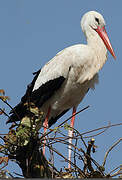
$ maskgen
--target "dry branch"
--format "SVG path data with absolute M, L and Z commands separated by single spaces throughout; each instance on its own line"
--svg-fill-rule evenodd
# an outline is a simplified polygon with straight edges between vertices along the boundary
M 25 117 L 21 120 L 20 124 L 16 124 L 16 129 L 13 125 L 10 131 L 2 138 L 3 132 L 0 137 L 4 142 L 4 144 L 1 143 L 0 148 L 0 152 L 7 156 L 1 157 L 0 159 L 1 166 L 3 163 L 6 167 L 8 160 L 15 160 L 22 170 L 24 177 L 29 178 L 97 178 L 113 177 L 121 174 L 121 166 L 118 168 L 116 168 L 107 175 L 105 175 L 104 170 L 104 166 L 106 162 L 107 157 L 109 153 L 122 139 L 121 138 L 109 148 L 104 157 L 103 166 L 100 166 L 91 156 L 93 151 L 95 151 L 94 139 L 92 139 L 87 143 L 83 135 L 91 133 L 102 130 L 104 130 L 93 135 L 91 137 L 99 135 L 107 130 L 108 128 L 122 125 L 122 123 L 105 126 L 95 129 L 82 133 L 80 133 L 77 129 L 73 128 L 74 134 L 72 138 L 75 142 L 74 144 L 70 144 L 72 148 L 73 156 L 73 162 L 68 160 L 64 155 L 64 154 L 59 152 L 53 145 L 59 143 L 68 146 L 69 144 L 68 139 L 70 138 L 66 135 L 67 131 L 70 127 L 66 122 L 74 116 L 71 116 L 59 125 L 53 129 L 49 129 L 49 131 L 44 135 L 43 133 L 39 132 L 39 128 L 43 128 L 43 120 L 42 122 L 43 113 L 32 104 L 27 104 L 29 110 L 33 115 Z M 56 158 L 63 158 L 65 162 L 70 162 L 73 168 L 69 169 L 64 167 L 64 172 L 61 168 L 60 172 L 55 166 L 54 155 L 57 154 Z M 5 94 L 4 90 L 0 90 L 0 98 L 14 113 L 14 110 L 8 102 L 7 103 L 8 98 Z M 50 154 L 50 161 L 43 155 L 42 150 L 45 138 L 47 138 L 46 147 L 48 147 Z M 7 177 L 6 175 L 7 171 L 4 172 L 3 169 L 4 166 L 1 167 L 0 178 L 3 172 L 3 177 Z M 9 117 L 5 111 L 5 110 L 0 108 L 0 115 L 5 114 L 4 115 Z M 75 114 L 76 115 L 85 110 L 89 108 L 89 105 Z M 82 166 L 77 165 L 79 160 Z M 8 172 L 9 176 L 13 178 L 11 174 Z M 66 133 L 62 132 L 62 129 L 65 130 Z M 54 137 L 50 137 L 51 133 Z
M 104 160 L 102 165 L 104 168 L 106 161 L 106 160 L 108 156 L 108 155 L 113 148 L 119 144 L 122 140 L 122 138 L 121 138 L 115 142 L 108 150 L 105 155 Z

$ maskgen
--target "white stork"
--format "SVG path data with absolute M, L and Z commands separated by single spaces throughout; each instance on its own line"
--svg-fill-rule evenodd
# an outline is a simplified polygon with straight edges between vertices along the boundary
M 28 93 L 30 102 L 32 102 L 45 113 L 45 120 L 44 124 L 46 128 L 45 129 L 45 133 L 47 127 L 49 127 L 53 124 L 64 114 L 70 109 L 73 108 L 73 115 L 75 115 L 77 107 L 82 100 L 89 89 L 94 87 L 98 80 L 97 74 L 103 66 L 107 59 L 107 48 L 115 59 L 116 58 L 105 29 L 105 22 L 103 16 L 97 12 L 91 11 L 86 13 L 83 17 L 81 21 L 81 26 L 87 40 L 87 45 L 81 44 L 74 45 L 67 48 L 61 51 L 53 58 L 40 70 L 36 74 L 32 82 L 28 87 L 26 93 L 22 98 L 20 103 L 14 108 L 18 116 L 14 112 L 11 116 L 8 121 L 9 122 L 17 121 L 19 116 L 21 118 L 25 116 L 27 112 L 26 113 L 26 108 L 24 104 L 28 99 Z M 69 130 L 69 141 L 71 144 L 72 140 L 73 130 Z M 71 127 L 75 126 L 74 125 L 75 116 L 72 117 L 71 123 Z M 71 161 L 71 146 L 69 146 L 69 161 Z M 69 168 L 71 168 L 71 164 L 69 162 Z

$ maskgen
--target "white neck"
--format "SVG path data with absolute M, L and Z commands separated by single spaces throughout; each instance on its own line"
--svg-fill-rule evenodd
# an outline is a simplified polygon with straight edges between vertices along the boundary
M 98 68 L 98 71 L 102 68 L 107 59 L 107 49 L 103 41 L 100 37 L 96 31 L 91 32 L 93 33 L 89 32 L 91 33 L 87 34 L 86 35 L 88 47 L 89 45 L 93 50 L 95 54 L 95 58 L 94 63 L 95 63 L 97 67 L 95 68 Z

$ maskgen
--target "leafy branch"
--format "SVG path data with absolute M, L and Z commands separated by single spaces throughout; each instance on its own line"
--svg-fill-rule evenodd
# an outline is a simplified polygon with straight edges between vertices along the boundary
M 94 137 L 106 132 L 107 129 L 113 127 L 122 125 L 122 123 L 112 124 L 94 129 L 81 133 L 77 129 L 73 128 L 73 136 L 72 138 L 75 143 L 71 144 L 73 155 L 71 162 L 70 162 L 73 168 L 69 169 L 65 167 L 66 168 L 57 169 L 55 163 L 55 157 L 60 161 L 61 158 L 65 162 L 69 162 L 68 158 L 61 152 L 58 151 L 57 148 L 59 144 L 64 145 L 66 149 L 69 144 L 68 140 L 67 131 L 71 128 L 67 122 L 73 117 L 71 116 L 65 120 L 53 129 L 50 128 L 46 134 L 43 134 L 42 127 L 43 129 L 43 123 L 42 121 L 44 113 L 39 110 L 34 104 L 24 104 L 29 107 L 30 114 L 22 119 L 17 125 L 17 123 L 11 126 L 10 130 L 7 134 L 1 133 L 0 136 L 1 141 L 0 148 L 0 152 L 4 155 L 0 157 L 0 177 L 6 177 L 13 178 L 14 176 L 6 169 L 9 162 L 13 160 L 19 165 L 22 170 L 24 177 L 29 178 L 34 178 L 32 177 L 41 178 L 101 178 L 114 177 L 122 174 L 122 167 L 121 165 L 115 168 L 109 173 L 105 174 L 105 165 L 108 155 L 112 150 L 114 148 L 121 142 L 122 138 L 115 142 L 108 150 L 105 155 L 102 165 L 98 164 L 96 160 L 92 158 L 92 153 L 95 153 L 97 146 L 95 145 L 95 141 Z M 9 97 L 5 95 L 5 91 L 2 89 L 0 89 L 0 100 L 8 107 L 17 115 L 13 107 L 8 103 Z M 10 117 L 6 112 L 5 108 L 0 108 L 0 116 L 5 115 L 6 117 Z M 47 157 L 43 155 L 42 148 L 45 142 L 46 138 Z M 76 115 L 82 112 L 82 113 L 90 107 L 88 106 L 76 113 Z M 15 172 L 14 175 L 21 176 Z

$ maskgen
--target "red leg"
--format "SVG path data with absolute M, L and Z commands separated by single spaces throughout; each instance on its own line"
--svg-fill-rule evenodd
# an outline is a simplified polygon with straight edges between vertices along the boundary
M 73 133 L 73 129 L 71 130 L 69 130 L 69 137 L 72 137 L 70 138 L 69 139 L 69 144 L 70 142 L 69 147 L 69 155 L 68 160 L 71 161 L 71 153 L 72 149 L 71 151 L 72 146 L 70 145 L 72 142 Z M 75 119 L 76 109 L 74 106 L 73 109 L 72 116 L 73 116 L 71 120 L 70 127 L 73 128 L 74 128 L 74 123 Z M 68 168 L 71 168 L 71 163 L 68 163 Z
M 48 110 L 45 120 L 43 124 L 44 128 L 44 133 L 45 135 L 48 127 L 48 121 L 51 109 L 49 106 Z M 43 148 L 43 155 L 45 155 L 45 149 L 46 139 L 45 137 Z

